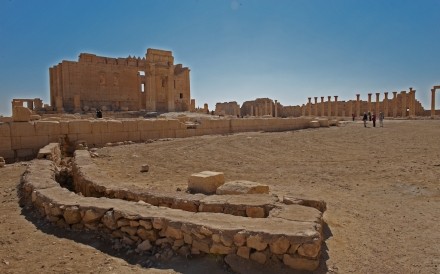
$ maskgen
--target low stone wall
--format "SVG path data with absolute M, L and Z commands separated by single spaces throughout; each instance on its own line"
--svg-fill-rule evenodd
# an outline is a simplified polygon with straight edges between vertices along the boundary
M 0 155 L 10 162 L 21 160 L 29 160 L 36 157 L 39 149 L 50 143 L 57 142 L 63 142 L 72 145 L 81 140 L 86 141 L 90 147 L 99 147 L 109 143 L 122 142 L 126 141 L 141 142 L 152 139 L 169 138 L 180 138 L 216 134 L 225 134 L 252 131 L 284 131 L 308 128 L 310 118 L 290 118 L 282 119 L 270 118 L 240 119 L 202 119 L 189 125 L 176 119 L 124 119 L 120 120 L 94 119 L 83 119 L 63 120 L 54 118 L 54 120 L 43 120 L 28 122 L 0 122 Z
M 250 218 L 228 214 L 207 212 L 198 212 L 151 205 L 144 202 L 137 202 L 106 198 L 86 197 L 74 193 L 62 187 L 55 181 L 57 168 L 53 162 L 48 160 L 32 160 L 22 179 L 22 191 L 23 203 L 34 207 L 49 221 L 63 228 L 95 230 L 119 240 L 124 245 L 131 246 L 141 253 L 151 250 L 154 245 L 160 249 L 168 249 L 172 252 L 184 255 L 206 253 L 238 257 L 246 261 L 267 265 L 305 270 L 313 270 L 318 267 L 321 250 L 322 236 L 322 213 L 314 208 L 297 205 L 293 200 L 292 205 L 281 205 L 273 208 L 266 218 Z

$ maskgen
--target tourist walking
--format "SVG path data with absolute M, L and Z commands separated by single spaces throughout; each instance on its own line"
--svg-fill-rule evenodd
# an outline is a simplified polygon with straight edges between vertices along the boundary
M 373 127 L 377 126 L 376 125 L 376 116 L 373 112 L 372 117 Z
M 368 120 L 371 121 L 372 119 L 371 113 L 372 112 L 368 111 Z
M 364 112 L 363 117 L 364 127 L 367 127 L 367 123 L 368 117 L 366 112 Z
M 97 119 L 98 118 L 102 118 L 102 111 L 99 109 L 97 109 L 96 114 Z
M 383 127 L 384 113 L 380 112 L 379 117 L 380 127 Z

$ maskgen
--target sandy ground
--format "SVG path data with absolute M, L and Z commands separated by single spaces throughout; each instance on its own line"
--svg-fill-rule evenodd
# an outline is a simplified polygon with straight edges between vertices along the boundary
M 225 172 L 226 181 L 242 179 L 254 181 L 270 185 L 272 194 L 315 197 L 327 201 L 327 209 L 323 217 L 328 225 L 321 264 L 316 273 L 440 273 L 440 160 L 440 121 L 385 121 L 385 128 L 365 128 L 358 122 L 336 127 L 276 133 L 251 133 L 178 139 L 100 149 L 94 161 L 122 184 L 175 191 L 179 189 L 185 190 L 188 177 L 191 173 L 208 170 Z M 148 269 L 148 258 L 141 258 L 124 250 L 115 252 L 109 243 L 92 234 L 61 231 L 41 221 L 32 214 L 19 208 L 16 188 L 21 174 L 25 168 L 22 164 L 14 164 L 0 170 L 0 273 L 25 273 L 30 271 L 41 273 L 155 273 L 161 270 Z M 154 266 L 158 268 L 170 268 L 183 273 L 219 273 L 228 273 L 212 256 L 201 260 L 170 262 Z M 150 164 L 150 173 L 140 173 L 141 164 Z

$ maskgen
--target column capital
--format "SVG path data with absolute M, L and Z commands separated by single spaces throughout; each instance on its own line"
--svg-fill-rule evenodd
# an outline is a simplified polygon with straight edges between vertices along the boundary
M 323 101 L 325 97 L 323 96 L 321 96 L 321 101 Z
M 398 92 L 396 91 L 394 91 L 392 92 L 394 96 L 396 96 Z
M 371 96 L 372 94 L 373 93 L 368 93 L 368 96 Z
M 335 100 L 335 102 L 338 98 L 338 96 L 334 96 Z
M 310 103 L 312 98 L 310 97 L 308 97 L 308 102 Z
M 377 91 L 376 96 L 380 96 L 380 92 L 378 92 Z
M 328 100 L 330 101 L 331 100 L 331 96 L 328 96 Z
M 406 94 L 406 91 L 401 91 L 402 94 Z

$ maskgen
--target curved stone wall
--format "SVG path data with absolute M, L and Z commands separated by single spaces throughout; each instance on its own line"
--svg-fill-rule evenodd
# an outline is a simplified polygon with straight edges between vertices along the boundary
M 243 214 L 233 202 L 228 205 L 223 204 L 223 213 L 203 212 L 193 212 L 196 206 L 177 206 L 179 200 L 182 205 L 191 204 L 187 202 L 199 200 L 198 209 L 200 209 L 204 199 L 211 198 L 200 194 L 177 197 L 162 195 L 157 198 L 157 205 L 172 205 L 165 207 L 148 204 L 142 201 L 137 202 L 133 192 L 129 190 L 112 192 L 112 190 L 99 189 L 99 182 L 89 181 L 94 184 L 93 188 L 76 183 L 83 192 L 81 196 L 61 187 L 55 180 L 58 168 L 51 160 L 33 160 L 22 178 L 22 190 L 23 202 L 35 208 L 49 221 L 63 228 L 96 230 L 120 240 L 122 244 L 131 246 L 139 252 L 149 251 L 154 246 L 161 248 L 169 248 L 180 254 L 191 254 L 207 253 L 233 256 L 267 265 L 276 264 L 302 270 L 315 270 L 319 264 L 322 239 L 322 213 L 315 208 L 298 205 L 291 199 L 291 206 L 274 201 L 265 203 L 272 205 L 265 218 L 254 218 L 242 217 Z M 90 175 L 87 169 L 86 152 L 76 152 L 76 172 L 86 178 Z M 88 197 L 82 196 L 89 194 L 100 196 L 108 193 L 120 193 L 131 201 L 101 197 Z M 241 202 L 242 206 L 251 206 Z M 227 212 L 226 208 L 235 209 Z M 78 162 L 82 163 L 78 169 Z M 120 195 L 112 195 L 116 198 Z M 241 214 L 232 215 L 237 212 Z

